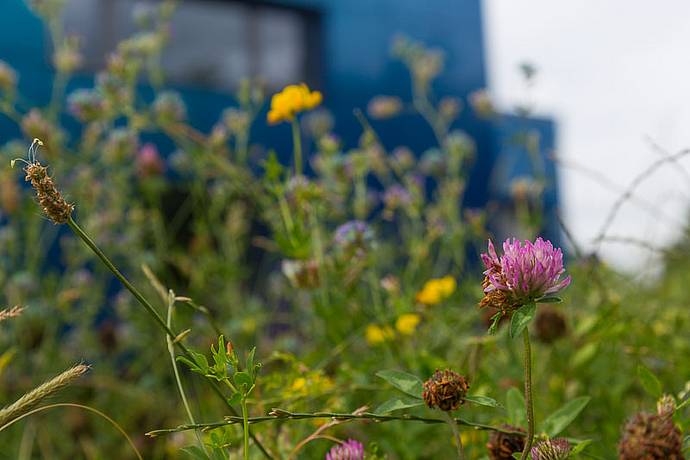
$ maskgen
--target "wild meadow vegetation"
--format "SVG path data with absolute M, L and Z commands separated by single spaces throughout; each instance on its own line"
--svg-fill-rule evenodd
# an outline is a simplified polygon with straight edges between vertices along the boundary
M 464 190 L 477 153 L 473 141 L 454 124 L 461 110 L 473 110 L 483 117 L 496 116 L 485 92 L 474 93 L 467 101 L 433 93 L 433 79 L 443 71 L 443 53 L 406 39 L 395 40 L 392 55 L 410 69 L 411 97 L 375 96 L 365 110 L 354 110 L 362 128 L 358 144 L 345 149 L 326 110 L 328 96 L 299 83 L 268 95 L 259 81 L 247 80 L 209 133 L 191 126 L 181 96 L 165 87 L 159 59 L 175 4 L 167 0 L 139 17 L 140 32 L 119 44 L 91 87 L 64 93 L 81 61 L 78 41 L 62 34 L 56 1 L 31 1 L 53 35 L 55 76 L 53 96 L 46 106 L 32 108 L 16 90 L 20 75 L 0 60 L 0 110 L 24 135 L 0 141 L 0 405 L 0 458 L 293 459 L 563 459 L 567 458 L 682 459 L 688 450 L 690 379 L 690 296 L 688 290 L 690 235 L 666 249 L 638 241 L 661 254 L 661 275 L 643 283 L 612 269 L 574 244 L 565 226 L 559 243 L 541 239 L 545 177 L 539 173 L 512 183 L 516 240 L 494 241 L 489 225 L 497 208 L 469 209 L 462 206 Z M 418 112 L 420 126 L 429 125 L 437 142 L 424 153 L 402 146 L 381 144 L 375 127 L 402 113 Z M 250 135 L 252 126 L 268 123 L 293 134 L 287 163 Z M 525 149 L 538 148 L 539 138 L 526 132 Z M 678 160 L 684 151 L 659 161 Z

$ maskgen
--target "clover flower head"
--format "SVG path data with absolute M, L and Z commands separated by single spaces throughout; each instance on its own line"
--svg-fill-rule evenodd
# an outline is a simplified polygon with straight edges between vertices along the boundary
M 334 239 L 336 245 L 345 249 L 350 248 L 363 248 L 370 245 L 373 241 L 373 232 L 366 222 L 359 220 L 352 220 L 341 225 L 335 230 Z
M 550 241 L 537 238 L 534 243 L 527 240 L 523 242 L 516 239 L 508 239 L 503 244 L 503 255 L 499 257 L 490 239 L 488 243 L 488 252 L 481 255 L 482 261 L 486 267 L 483 285 L 485 296 L 479 306 L 492 306 L 503 311 L 514 309 L 547 295 L 554 294 L 568 286 L 572 280 L 570 276 L 564 277 L 563 255 L 560 248 L 555 248 Z
M 267 121 L 271 124 L 276 124 L 285 121 L 292 121 L 298 113 L 313 109 L 322 103 L 322 94 L 318 91 L 311 91 L 305 83 L 298 85 L 290 85 L 286 87 L 280 92 L 274 95 L 271 100 L 270 110 L 267 115 Z
M 329 452 L 326 455 L 325 460 L 363 460 L 364 456 L 364 448 L 361 442 L 351 439 L 348 440 L 331 448 Z
M 541 441 L 531 449 L 531 456 L 533 460 L 564 460 L 569 457 L 571 449 L 570 443 L 564 438 L 557 438 L 555 439 L 549 439 Z

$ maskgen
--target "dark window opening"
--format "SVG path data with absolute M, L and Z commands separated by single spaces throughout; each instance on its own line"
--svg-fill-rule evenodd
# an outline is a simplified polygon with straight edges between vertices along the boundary
M 261 77 L 270 89 L 275 90 L 287 84 L 305 81 L 317 87 L 320 83 L 319 16 L 316 11 L 261 2 L 230 0 L 187 0 L 179 5 L 171 21 L 170 38 L 162 54 L 161 63 L 166 79 L 169 83 L 233 92 L 242 79 L 248 77 Z M 134 19 L 138 11 L 149 9 L 158 2 L 150 0 L 67 0 L 63 18 L 67 33 L 81 36 L 85 71 L 92 72 L 103 70 L 108 54 L 116 48 L 117 43 L 139 31 Z

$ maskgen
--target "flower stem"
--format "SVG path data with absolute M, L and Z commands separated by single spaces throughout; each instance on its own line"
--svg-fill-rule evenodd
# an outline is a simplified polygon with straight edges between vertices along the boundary
M 302 175 L 303 167 L 301 137 L 299 126 L 299 124 L 296 117 L 291 123 L 292 127 L 293 147 L 294 163 L 295 175 L 297 176 Z
M 448 420 L 448 424 L 451 428 L 454 437 L 456 441 L 457 454 L 459 460 L 464 460 L 464 453 L 461 436 L 460 435 L 457 424 L 455 420 L 449 412 L 445 412 L 446 417 Z
M 249 431 L 248 414 L 246 401 L 246 397 L 243 397 L 241 401 L 242 412 L 243 426 L 244 448 L 244 460 L 249 460 Z
M 532 396 L 531 365 L 531 349 L 528 329 L 526 326 L 523 331 L 524 355 L 524 388 L 528 427 L 528 432 L 525 442 L 525 446 L 520 459 L 525 460 L 529 457 L 529 453 L 533 442 L 534 432 L 534 414 Z

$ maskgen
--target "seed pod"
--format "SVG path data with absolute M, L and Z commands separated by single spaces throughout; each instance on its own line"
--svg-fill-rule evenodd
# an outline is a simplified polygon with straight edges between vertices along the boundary
M 441 371 L 437 370 L 423 385 L 423 398 L 428 407 L 432 408 L 436 407 L 443 411 L 452 411 L 457 409 L 464 403 L 464 399 L 469 389 L 469 383 L 465 377 L 449 369 Z
M 524 449 L 525 437 L 515 434 L 511 434 L 495 431 L 489 435 L 489 439 L 486 446 L 491 460 L 513 460 L 513 453 L 520 453 Z M 524 433 L 524 429 L 503 423 L 500 428 L 510 431 L 518 431 Z
M 682 460 L 682 435 L 679 429 L 675 425 L 672 418 L 667 414 L 661 415 L 642 412 L 635 415 L 624 425 L 623 434 L 618 446 L 619 460 Z
M 67 222 L 71 215 L 74 209 L 74 205 L 66 202 L 62 195 L 57 189 L 52 179 L 48 174 L 47 168 L 36 161 L 27 165 L 24 169 L 26 174 L 25 181 L 30 182 L 36 193 L 41 208 L 48 218 L 56 224 L 62 224 Z

